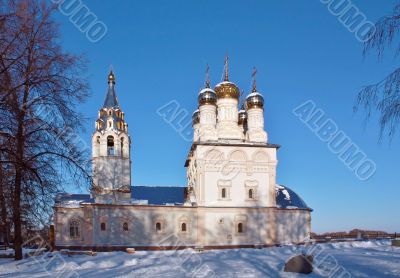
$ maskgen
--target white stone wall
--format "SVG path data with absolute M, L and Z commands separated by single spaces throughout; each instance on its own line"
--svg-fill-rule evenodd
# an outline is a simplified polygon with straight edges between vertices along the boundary
M 105 190 L 103 193 L 110 193 L 110 190 L 122 189 L 130 190 L 131 182 L 131 171 L 130 148 L 130 139 L 127 133 L 110 128 L 104 131 L 97 131 L 93 134 L 92 139 L 93 182 L 96 187 Z M 130 194 L 122 193 L 115 193 L 120 195 L 112 198 L 109 196 L 97 196 L 102 194 L 95 194 L 95 196 L 98 200 L 103 199 L 118 201 L 120 200 L 125 201 L 130 201 Z M 107 139 L 110 135 L 114 138 L 114 151 L 112 154 L 107 152 Z
M 283 243 L 281 244 L 290 243 L 300 243 L 309 240 L 311 231 L 311 216 L 310 211 L 306 210 L 290 210 L 278 209 L 276 216 L 277 238 L 277 243 Z
M 244 136 L 238 124 L 238 100 L 233 98 L 219 98 L 217 101 L 217 107 L 218 111 L 217 116 L 217 131 L 219 139 L 244 139 Z
M 201 208 L 204 220 L 203 221 L 203 225 L 198 229 L 204 229 L 202 236 L 203 236 L 201 244 L 207 246 L 243 245 L 248 245 L 273 244 L 274 235 L 272 222 L 273 218 L 268 214 L 274 211 L 274 209 L 259 209 L 261 210 L 242 208 Z M 243 225 L 241 233 L 238 228 L 239 224 Z
M 270 245 L 278 243 L 298 243 L 303 242 L 309 238 L 310 230 L 310 212 L 306 210 L 291 209 L 287 210 L 271 208 L 223 208 L 146 206 L 88 205 L 83 208 L 56 208 L 55 224 L 56 246 L 60 247 L 65 246 L 171 246 L 177 245 L 192 246 L 207 246 Z M 70 238 L 69 227 L 71 220 L 80 220 L 81 233 L 79 238 Z M 181 232 L 181 223 L 186 223 L 187 231 Z M 160 222 L 162 227 L 161 231 L 156 230 L 156 222 Z M 106 225 L 106 231 L 101 231 L 101 225 L 103 221 Z M 123 223 L 128 223 L 128 231 L 123 231 Z M 242 223 L 242 232 L 238 231 L 238 223 Z
M 246 140 L 250 142 L 267 143 L 268 139 L 267 133 L 265 132 L 264 127 L 264 113 L 263 109 L 259 108 L 252 108 L 247 110 L 247 127 L 248 129 L 246 135 Z
M 216 106 L 214 105 L 208 104 L 204 104 L 199 107 L 199 117 L 200 119 L 199 134 L 198 138 L 202 141 L 210 141 L 217 140 L 217 136 L 216 123 L 217 121 L 216 116 L 217 118 Z
M 190 178 L 194 188 L 198 205 L 202 206 L 217 207 L 275 207 L 275 180 L 277 160 L 276 159 L 276 148 L 267 148 L 243 146 L 220 146 L 198 145 L 196 149 L 193 153 L 188 169 Z M 251 188 L 253 192 L 253 197 L 249 199 L 249 191 Z M 222 189 L 225 188 L 225 197 L 222 196 Z M 193 164 L 196 169 L 193 171 Z

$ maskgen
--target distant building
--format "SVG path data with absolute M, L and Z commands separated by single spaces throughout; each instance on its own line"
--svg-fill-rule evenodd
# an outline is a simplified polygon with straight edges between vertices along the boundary
M 277 151 L 280 146 L 268 143 L 268 137 L 264 127 L 264 98 L 257 90 L 254 76 L 252 91 L 238 110 L 240 94 L 238 87 L 228 79 L 228 64 L 226 60 L 224 81 L 211 88 L 208 78 L 205 87 L 198 95 L 198 108 L 193 115 L 194 140 L 185 163 L 188 181 L 186 187 L 151 187 L 131 186 L 131 163 L 130 154 L 131 142 L 124 114 L 119 105 L 115 91 L 115 76 L 111 71 L 108 77 L 108 90 L 104 104 L 99 113 L 95 131 L 92 136 L 94 185 L 90 194 L 58 194 L 54 208 L 55 242 L 57 248 L 112 250 L 134 247 L 140 249 L 174 248 L 178 245 L 184 247 L 222 248 L 264 246 L 282 243 L 300 243 L 309 239 L 311 227 L 311 210 L 296 193 L 286 187 L 276 184 Z

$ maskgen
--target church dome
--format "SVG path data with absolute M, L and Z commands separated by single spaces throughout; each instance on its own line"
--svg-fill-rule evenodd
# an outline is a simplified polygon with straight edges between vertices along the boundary
M 217 96 L 214 90 L 210 89 L 212 88 L 207 88 L 203 89 L 199 92 L 198 99 L 198 104 L 199 106 L 207 104 L 215 105 L 217 101 Z
M 264 100 L 263 96 L 259 93 L 257 92 L 253 92 L 246 97 L 246 105 L 247 109 L 258 108 L 264 109 L 263 108 L 264 104 Z
M 193 113 L 192 118 L 192 124 L 193 126 L 199 123 L 200 121 L 199 115 L 199 111 L 198 109 Z
M 230 98 L 239 100 L 240 92 L 238 88 L 234 83 L 229 81 L 228 64 L 228 57 L 226 57 L 225 59 L 224 74 L 224 78 L 222 83 L 217 84 L 215 88 L 214 89 L 219 99 L 224 98 Z
M 238 87 L 233 83 L 229 81 L 224 81 L 216 85 L 215 90 L 216 93 L 218 98 L 231 98 L 238 99 L 240 94 Z
M 247 120 L 247 113 L 243 108 L 239 111 L 238 116 L 238 124 L 241 125 L 245 124 Z
M 216 105 L 217 101 L 217 96 L 214 90 L 211 89 L 211 84 L 209 76 L 209 66 L 207 65 L 206 71 L 206 75 L 205 88 L 200 91 L 198 95 L 198 104 L 199 106 L 204 105 Z

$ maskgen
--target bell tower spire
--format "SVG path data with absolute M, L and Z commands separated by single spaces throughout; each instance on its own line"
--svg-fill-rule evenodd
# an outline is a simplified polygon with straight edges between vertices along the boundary
M 115 76 L 112 69 L 111 69 L 109 74 L 108 75 L 108 89 L 104 103 L 103 107 L 106 108 L 119 108 L 119 105 L 117 96 L 115 90 Z
M 93 184 L 92 193 L 97 203 L 126 203 L 131 201 L 131 182 L 130 137 L 128 133 L 128 126 L 125 120 L 124 114 L 120 108 L 115 91 L 115 77 L 112 68 L 107 76 L 108 84 L 108 88 L 103 107 L 100 109 L 98 118 L 96 122 L 96 129 L 92 137 Z

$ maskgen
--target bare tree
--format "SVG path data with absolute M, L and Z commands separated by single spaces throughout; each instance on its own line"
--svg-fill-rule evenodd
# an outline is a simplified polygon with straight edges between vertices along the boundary
M 0 88 L 0 113 L 9 116 L 3 121 L 0 136 L 9 144 L 1 149 L 4 154 L 3 164 L 13 165 L 14 174 L 11 186 L 12 198 L 12 214 L 14 233 L 15 259 L 22 259 L 22 230 L 23 220 L 27 223 L 43 220 L 43 215 L 49 215 L 55 194 L 63 190 L 63 186 L 69 181 L 90 182 L 88 157 L 90 152 L 77 138 L 82 130 L 83 116 L 76 109 L 77 105 L 85 100 L 88 95 L 88 85 L 83 75 L 85 71 L 85 61 L 80 57 L 64 52 L 59 43 L 58 25 L 50 18 L 56 7 L 47 5 L 45 1 L 40 2 L 33 0 L 10 0 L 1 8 L 7 16 L 2 18 L 3 31 L 0 35 L 0 79 L 5 81 Z
M 354 108 L 355 111 L 361 108 L 365 110 L 367 121 L 375 110 L 379 113 L 380 134 L 381 138 L 387 131 L 389 138 L 392 138 L 399 126 L 400 118 L 400 68 L 398 68 L 381 80 L 376 83 L 364 87 L 358 94 Z M 370 51 L 374 50 L 377 52 L 378 58 L 382 58 L 385 51 L 389 48 L 394 46 L 396 57 L 400 52 L 400 45 L 397 39 L 397 36 L 400 29 L 400 3 L 397 3 L 394 8 L 392 14 L 380 18 L 375 25 L 376 29 L 370 29 L 369 38 L 365 43 L 363 53 L 365 57 Z

